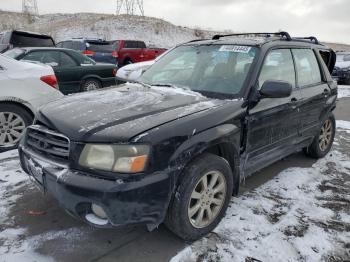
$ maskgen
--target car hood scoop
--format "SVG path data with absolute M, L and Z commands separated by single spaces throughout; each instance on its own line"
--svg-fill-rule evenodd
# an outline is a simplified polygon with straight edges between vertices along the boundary
M 66 135 L 73 141 L 88 142 L 111 142 L 111 140 L 118 140 L 114 142 L 128 141 L 131 138 L 143 132 L 166 123 L 188 115 L 214 107 L 224 102 L 221 100 L 215 100 L 207 98 L 198 93 L 178 88 L 158 87 L 147 88 L 137 84 L 127 84 L 118 88 L 114 88 L 68 96 L 62 99 L 49 104 L 40 110 L 39 120 L 48 123 L 53 128 Z

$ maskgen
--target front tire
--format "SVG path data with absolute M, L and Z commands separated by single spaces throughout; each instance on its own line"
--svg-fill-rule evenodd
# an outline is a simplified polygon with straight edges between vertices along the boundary
M 324 121 L 319 132 L 315 137 L 311 145 L 305 149 L 304 150 L 305 154 L 309 156 L 317 159 L 322 158 L 326 155 L 327 155 L 331 148 L 333 144 L 335 134 L 336 126 L 334 115 L 331 113 Z
M 174 233 L 181 238 L 185 240 L 195 240 L 209 233 L 214 229 L 224 216 L 233 192 L 233 175 L 229 163 L 221 157 L 211 154 L 204 154 L 187 167 L 181 179 L 180 183 L 169 207 L 167 217 L 165 221 L 166 226 Z
M 0 152 L 3 152 L 9 150 L 15 149 L 18 145 L 19 142 L 26 127 L 32 124 L 33 118 L 27 111 L 19 106 L 12 104 L 0 104 Z

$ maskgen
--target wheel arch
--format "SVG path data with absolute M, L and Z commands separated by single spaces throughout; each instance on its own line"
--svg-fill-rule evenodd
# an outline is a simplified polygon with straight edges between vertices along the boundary
M 173 155 L 170 162 L 172 166 L 181 167 L 180 175 L 175 180 L 175 189 L 181 180 L 181 175 L 187 166 L 207 152 L 224 158 L 230 166 L 232 171 L 234 184 L 234 194 L 238 194 L 240 179 L 240 173 L 239 169 L 240 161 L 239 153 L 240 137 L 240 128 L 232 124 L 225 124 L 210 129 L 196 135 L 184 142 L 176 151 Z
M 30 114 L 33 119 L 34 119 L 35 115 L 34 111 L 29 103 L 21 99 L 15 98 L 5 98 L 0 100 L 0 105 L 3 104 L 12 104 L 17 106 L 21 108 Z

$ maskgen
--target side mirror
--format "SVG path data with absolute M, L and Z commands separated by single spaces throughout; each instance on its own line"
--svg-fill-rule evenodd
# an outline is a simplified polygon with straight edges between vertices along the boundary
M 289 97 L 291 94 L 292 90 L 292 86 L 290 83 L 282 81 L 278 81 L 266 80 L 260 90 L 260 95 L 264 98 L 282 98 Z

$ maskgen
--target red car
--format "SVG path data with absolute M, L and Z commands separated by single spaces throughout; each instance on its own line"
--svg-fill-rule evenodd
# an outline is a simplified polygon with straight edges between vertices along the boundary
M 142 41 L 128 40 L 115 40 L 110 43 L 114 43 L 115 49 L 117 53 L 118 57 L 118 66 L 124 66 L 128 64 L 146 61 L 153 60 L 160 55 L 166 51 L 166 49 L 160 48 L 147 48 L 146 44 Z

